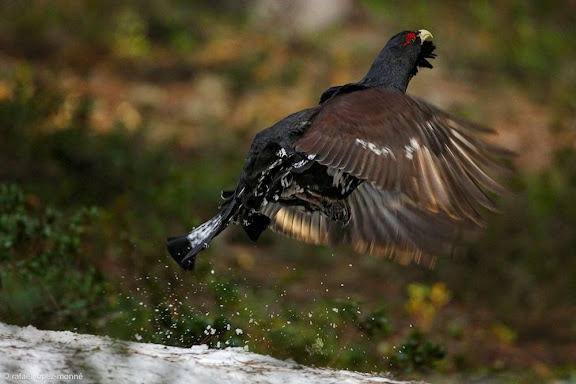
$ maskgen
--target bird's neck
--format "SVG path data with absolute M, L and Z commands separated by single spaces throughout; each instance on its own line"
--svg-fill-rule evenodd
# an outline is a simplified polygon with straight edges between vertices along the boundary
M 396 57 L 383 50 L 378 57 L 373 63 L 370 69 L 364 78 L 359 82 L 370 87 L 390 87 L 395 88 L 405 93 L 409 82 L 412 77 L 412 70 L 413 66 L 403 62 L 402 58 Z

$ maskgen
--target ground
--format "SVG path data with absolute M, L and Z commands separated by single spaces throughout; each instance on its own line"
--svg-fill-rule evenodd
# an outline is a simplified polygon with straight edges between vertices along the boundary
M 144 383 L 203 384 L 219 383 L 240 384 L 245 383 L 288 384 L 292 383 L 345 384 L 378 383 L 409 384 L 405 381 L 398 381 L 379 376 L 353 372 L 313 368 L 300 365 L 292 361 L 284 361 L 246 351 L 242 348 L 210 349 L 205 345 L 188 348 L 167 347 L 163 345 L 129 342 L 109 338 L 63 331 L 43 331 L 30 326 L 24 328 L 0 323 L 0 373 L 4 383 L 19 383 L 47 381 L 52 382 Z

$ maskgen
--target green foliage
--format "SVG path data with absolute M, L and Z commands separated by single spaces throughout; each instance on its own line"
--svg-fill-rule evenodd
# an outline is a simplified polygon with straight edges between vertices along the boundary
M 29 148 L 25 142 L 32 130 L 41 128 L 48 117 L 55 113 L 62 103 L 62 96 L 44 83 L 39 77 L 34 74 L 32 69 L 26 65 L 20 65 L 8 73 L 1 73 L 9 82 L 12 87 L 12 96 L 4 99 L 0 104 L 0 129 L 3 139 L 0 143 L 0 148 L 4 151 L 8 151 L 13 155 L 18 155 L 22 150 L 26 155 Z
M 3 304 L 0 309 L 0 318 L 9 318 L 18 323 L 42 323 L 49 327 L 56 327 L 61 324 L 67 324 L 71 327 L 83 329 L 92 328 L 85 320 L 106 308 L 106 300 L 102 301 L 102 293 L 105 283 L 101 275 L 82 256 L 84 250 L 83 243 L 87 229 L 91 222 L 96 219 L 98 212 L 95 208 L 85 208 L 66 215 L 52 207 L 42 208 L 33 206 L 34 196 L 26 196 L 17 186 L 9 184 L 0 184 L 0 300 Z
M 446 354 L 444 348 L 430 341 L 426 340 L 423 334 L 417 330 L 413 330 L 410 334 L 406 341 L 400 346 L 395 354 L 389 358 L 390 365 L 393 369 L 402 371 L 408 373 L 416 371 L 422 371 L 434 368 L 438 361 L 444 358 Z
M 29 58 L 55 59 L 60 55 L 65 55 L 72 64 L 82 66 L 89 66 L 94 58 L 103 53 L 113 54 L 120 58 L 149 59 L 152 54 L 151 48 L 153 45 L 173 47 L 176 53 L 188 54 L 190 50 L 203 35 L 203 27 L 219 12 L 221 17 L 227 15 L 219 9 L 201 0 L 186 1 L 182 0 L 167 2 L 156 0 L 143 2 L 129 1 L 120 4 L 111 0 L 79 2 L 70 7 L 64 0 L 45 3 L 35 1 L 13 2 L 0 2 L 0 11 L 7 36 L 8 47 L 14 52 Z M 108 23 L 106 28 L 101 28 L 104 20 Z
M 350 299 L 346 300 L 340 299 L 336 299 L 332 302 L 335 306 L 333 309 L 339 314 L 341 318 L 352 323 L 356 329 L 370 338 L 375 337 L 389 336 L 392 332 L 392 326 L 390 323 L 386 309 L 382 307 L 369 312 L 362 316 L 362 312 L 359 305 L 356 301 Z

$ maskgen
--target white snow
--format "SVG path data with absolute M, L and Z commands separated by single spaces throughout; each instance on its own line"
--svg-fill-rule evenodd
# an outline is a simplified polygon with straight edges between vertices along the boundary
M 308 383 L 329 384 L 383 383 L 408 384 L 378 376 L 347 371 L 339 371 L 306 367 L 291 361 L 281 361 L 270 357 L 248 352 L 241 348 L 209 349 L 205 346 L 194 346 L 188 349 L 116 340 L 111 338 L 60 331 L 43 331 L 30 326 L 23 328 L 0 323 L 0 383 L 56 382 L 61 383 L 148 383 L 201 384 L 223 383 L 238 384 L 256 383 L 267 384 L 285 384 Z

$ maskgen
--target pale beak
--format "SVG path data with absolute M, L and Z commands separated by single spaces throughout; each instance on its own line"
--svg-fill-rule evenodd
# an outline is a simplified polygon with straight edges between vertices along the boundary
M 421 40 L 421 44 L 422 44 L 428 39 L 432 39 L 433 37 L 433 35 L 428 30 L 422 29 L 420 30 L 418 30 L 418 36 L 419 36 Z

